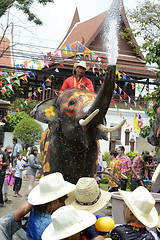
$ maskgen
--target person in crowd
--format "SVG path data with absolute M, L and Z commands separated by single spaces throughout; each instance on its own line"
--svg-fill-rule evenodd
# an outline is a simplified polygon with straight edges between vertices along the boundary
M 157 240 L 159 239 L 156 233 L 152 232 L 153 231 L 148 230 L 148 228 L 152 228 L 156 226 L 158 222 L 158 213 L 155 207 L 155 201 L 153 197 L 149 191 L 145 188 L 141 186 L 137 187 L 133 192 L 124 191 L 119 189 L 120 195 L 121 195 L 124 202 L 124 208 L 123 212 L 125 223 L 126 224 L 121 224 L 114 227 L 114 228 L 111 232 L 111 236 L 112 240 L 136 240 L 134 239 L 141 240 Z
M 67 195 L 75 189 L 75 185 L 70 183 L 66 181 L 65 182 L 61 173 L 57 172 L 58 173 L 53 173 L 46 176 L 40 179 L 39 183 L 30 193 L 28 197 L 28 199 L 29 203 L 33 205 L 32 213 L 31 214 L 28 221 L 27 230 L 27 236 L 35 240 L 40 240 L 43 232 L 46 228 L 51 222 L 51 214 L 59 208 L 65 205 L 65 201 L 67 197 Z
M 118 154 L 118 152 L 114 150 L 112 150 L 111 152 L 110 150 L 109 156 L 111 160 L 110 165 L 110 167 L 105 170 L 107 171 L 113 175 L 114 177 L 121 178 L 121 162 L 120 160 L 116 158 Z M 118 190 L 119 186 L 118 185 L 110 176 L 109 178 L 108 187 L 108 191 L 111 192 L 119 191 Z
M 15 168 L 16 166 L 16 162 L 17 156 L 19 152 L 19 146 L 17 142 L 17 139 L 15 138 L 12 139 L 13 144 L 11 157 L 12 167 Z
M 103 171 L 103 162 L 102 153 L 101 153 L 99 141 L 97 141 L 97 143 L 99 147 L 98 155 L 98 159 L 97 172 L 101 172 Z M 102 178 L 102 174 L 100 173 L 98 173 L 96 176 L 96 180 L 99 186 L 100 186 L 100 182 Z
M 12 172 L 11 167 L 11 165 L 10 165 L 6 167 L 6 172 L 3 186 L 4 200 L 4 202 L 9 203 L 11 203 L 11 200 L 8 199 L 8 189 L 10 185 L 13 185 L 14 181 Z M 11 164 L 10 154 L 12 153 L 12 147 L 8 145 L 9 146 L 6 146 L 5 152 L 10 164 Z
M 68 206 L 64 206 L 58 209 L 52 214 L 51 219 L 52 217 L 52 221 L 50 224 L 46 229 L 42 235 L 42 240 L 53 240 L 59 239 L 74 240 L 80 240 L 82 236 L 84 230 L 92 225 L 96 222 L 96 217 L 91 213 L 87 211 L 75 209 L 72 205 Z M 100 238 L 103 239 L 103 237 Z
M 13 189 L 14 193 L 13 197 L 22 197 L 22 196 L 19 192 L 21 188 L 22 184 L 22 171 L 26 170 L 26 169 L 22 167 L 21 158 L 21 154 L 18 154 L 17 157 L 17 162 L 15 175 L 15 179 Z
M 82 177 L 77 182 L 75 191 L 73 191 L 65 201 L 66 205 L 72 205 L 78 210 L 83 210 L 88 211 L 91 213 L 95 213 L 105 206 L 107 204 L 108 204 L 111 197 L 111 193 L 101 190 L 98 185 L 95 179 L 94 178 L 86 177 Z M 98 235 L 97 231 L 94 225 L 89 228 L 87 228 L 84 232 L 85 236 L 89 239 L 101 239 L 100 235 Z
M 62 92 L 67 89 L 77 88 L 80 89 L 87 89 L 93 92 L 94 92 L 94 90 L 93 86 L 92 81 L 84 76 L 86 71 L 89 70 L 89 67 L 86 66 L 86 62 L 84 61 L 80 61 L 79 63 L 75 63 L 74 66 L 74 67 L 76 70 L 76 74 L 73 74 L 73 76 L 67 78 L 64 82 L 60 90 L 60 92 Z
M 141 181 L 145 178 L 144 173 L 145 169 L 149 169 L 149 164 L 147 164 L 149 157 L 150 156 L 144 153 L 146 152 L 142 152 L 142 154 L 138 156 L 136 156 L 133 160 L 132 165 L 131 182 L 131 191 L 135 190 L 137 187 L 142 185 L 140 181 Z
M 120 147 L 116 150 L 119 152 L 119 156 L 118 154 L 117 159 L 121 161 L 121 174 L 124 174 L 120 177 L 124 180 L 121 183 L 121 190 L 126 190 L 127 184 L 127 180 L 128 174 L 131 170 L 131 159 L 127 156 L 125 154 L 125 150 L 124 146 L 118 146 Z
M 3 240 L 11 240 L 13 236 L 16 232 L 17 231 L 22 227 L 20 222 L 22 217 L 23 217 L 31 210 L 32 206 L 32 205 L 27 202 L 29 201 L 26 201 L 16 209 L 16 210 L 9 214 L 0 218 L 0 239 Z
M 5 177 L 6 171 L 6 169 L 9 165 L 9 160 L 6 155 L 2 149 L 3 144 L 4 143 L 0 142 L 0 207 L 3 207 L 4 205 L 3 195 L 2 190 Z
M 30 155 L 29 156 L 28 162 L 28 166 L 26 174 L 28 177 L 29 181 L 28 190 L 28 194 L 30 193 L 33 188 L 35 179 L 36 173 L 38 169 L 41 169 L 41 165 L 38 164 L 37 156 L 38 154 L 38 150 L 36 146 L 32 146 Z

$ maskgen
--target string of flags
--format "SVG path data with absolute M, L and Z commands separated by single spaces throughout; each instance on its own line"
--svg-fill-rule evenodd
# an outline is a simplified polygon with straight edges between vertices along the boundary
M 16 64 L 15 66 L 16 72 L 10 69 L 0 70 L 0 91 L 4 96 L 7 88 L 13 91 L 13 85 L 16 84 L 19 88 L 21 85 L 21 80 L 28 82 L 28 80 L 31 76 L 36 77 L 35 74 L 34 69 L 41 70 L 43 66 L 49 67 L 49 63 L 52 62 L 52 63 L 59 62 L 59 66 L 64 66 L 64 61 L 71 61 L 71 59 L 64 57 L 65 54 L 67 57 L 77 55 L 85 57 L 85 60 L 89 62 L 94 61 L 92 68 L 94 74 L 98 77 L 105 73 L 106 67 L 107 69 L 107 64 L 104 59 L 100 57 L 82 44 L 77 41 L 75 43 L 68 45 L 64 46 L 60 49 L 56 49 L 54 53 L 48 52 L 43 58 L 39 59 L 33 59 L 29 61 L 26 61 L 22 64 Z M 44 81 L 40 87 L 38 87 L 28 99 L 31 103 L 33 96 L 37 98 L 37 94 L 42 92 L 46 88 L 45 83 L 48 82 L 52 82 L 49 78 Z M 115 83 L 115 88 L 114 95 L 118 93 L 121 100 L 122 98 L 121 93 L 123 93 L 124 100 L 127 96 L 130 104 L 131 98 Z M 116 73 L 118 79 L 133 80 L 130 76 L 126 75 L 124 72 L 120 72 L 117 68 Z M 135 89 L 135 85 L 133 82 L 129 82 L 125 81 L 125 86 L 131 83 L 132 89 Z M 142 94 L 141 87 L 138 83 L 137 89 L 140 95 Z M 132 100 L 136 108 L 136 101 Z M 55 70 L 55 72 L 59 72 L 58 67 Z M 4 80 L 7 81 L 7 84 L 3 84 Z M 98 73 L 94 70 L 98 67 Z M 142 111 L 142 108 L 139 104 L 138 106 Z M 117 102 L 113 98 L 112 99 L 113 102 Z M 147 115 L 146 111 L 144 109 L 145 115 Z M 19 112 L 19 108 L 15 109 Z M 119 94 L 116 89 L 118 88 Z M 127 104 L 125 101 L 125 107 Z M 117 110 L 118 113 L 118 107 Z M 6 118 L 3 119 L 6 120 Z M 100 67 L 101 64 L 101 69 Z M 55 75 L 50 75 L 53 76 Z M 100 82 L 101 84 L 101 79 Z

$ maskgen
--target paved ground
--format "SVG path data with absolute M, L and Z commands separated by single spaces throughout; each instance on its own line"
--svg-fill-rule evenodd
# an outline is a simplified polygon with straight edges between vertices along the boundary
M 4 206 L 5 207 L 0 208 L 0 217 L 1 217 L 11 212 L 17 208 L 19 206 L 25 201 L 27 200 L 27 196 L 26 196 L 28 185 L 28 180 L 23 180 L 22 185 L 22 189 L 21 187 L 20 193 L 22 196 L 21 198 L 13 197 L 14 192 L 13 191 L 13 186 L 9 186 L 9 191 L 8 198 L 13 201 L 9 204 L 5 203 Z M 99 211 L 95 213 L 98 214 L 102 216 L 107 216 L 111 215 L 111 208 L 108 208 L 106 207 L 102 209 Z M 20 238 L 15 234 L 13 239 L 16 240 L 24 239 L 25 238 Z M 35 187 L 38 183 L 38 180 L 36 181 L 35 182 Z

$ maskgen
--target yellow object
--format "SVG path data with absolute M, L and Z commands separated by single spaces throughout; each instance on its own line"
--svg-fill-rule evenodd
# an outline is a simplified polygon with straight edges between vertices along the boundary
M 98 218 L 95 224 L 95 226 L 98 231 L 105 232 L 109 232 L 113 229 L 115 224 L 114 220 L 110 217 L 101 217 L 99 218 Z
M 160 216 L 159 214 L 158 219 L 157 227 L 160 228 Z
M 138 126 L 138 121 L 136 115 L 137 114 L 134 115 L 133 124 L 134 132 L 140 131 L 139 124 Z

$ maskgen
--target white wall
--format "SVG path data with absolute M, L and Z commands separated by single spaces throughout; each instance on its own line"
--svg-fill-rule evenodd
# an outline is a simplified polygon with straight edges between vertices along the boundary
M 133 124 L 134 114 L 140 114 L 143 120 L 143 126 L 147 126 L 145 125 L 149 123 L 149 117 L 145 115 L 144 111 L 131 110 L 125 109 L 119 109 L 117 113 L 117 109 L 113 108 L 109 108 L 109 109 L 106 116 L 107 126 L 110 127 L 112 123 L 113 124 L 118 124 L 124 119 L 122 118 L 123 116 L 126 120 L 126 123 L 122 126 L 121 133 L 121 141 L 122 145 L 126 147 L 125 148 L 126 152 L 129 151 L 130 151 L 130 145 L 128 146 L 125 146 L 125 134 L 125 130 L 127 129 L 131 130 L 130 136 L 130 140 L 131 138 L 135 140 L 135 151 L 140 152 L 144 150 L 153 150 L 154 148 L 153 146 L 147 143 L 147 140 L 140 137 L 139 132 L 134 132 Z M 109 151 L 109 141 L 101 140 L 100 141 L 100 146 L 102 154 L 106 151 Z M 108 138 L 110 141 L 110 134 L 108 134 Z M 122 117 L 120 117 L 120 113 L 122 114 Z
M 129 151 L 130 151 L 130 146 L 126 146 L 125 145 L 125 130 L 127 129 L 131 130 L 132 128 L 132 132 L 130 134 L 130 140 L 132 137 L 135 141 L 135 151 L 140 152 L 140 154 L 143 150 L 147 150 L 149 151 L 154 150 L 154 146 L 151 145 L 147 143 L 147 140 L 140 137 L 139 132 L 134 132 L 133 125 L 133 120 L 135 112 L 136 114 L 140 113 L 143 120 L 144 126 L 149 123 L 149 117 L 145 115 L 144 111 L 139 111 L 133 110 L 131 111 L 127 109 L 119 109 L 119 113 L 115 108 L 109 108 L 108 112 L 106 116 L 107 125 L 109 128 L 111 124 L 118 124 L 124 119 L 122 117 L 124 117 L 127 121 L 127 125 L 126 122 L 123 126 L 121 130 L 121 142 L 123 146 L 125 146 L 125 148 L 126 152 Z M 4 144 L 3 148 L 4 150 L 7 145 L 11 145 L 12 147 L 12 142 L 13 134 L 11 133 L 5 133 L 4 140 Z M 102 154 L 104 154 L 105 151 L 109 151 L 109 141 L 101 140 L 100 141 L 100 146 Z M 40 123 L 44 131 L 47 129 L 48 125 L 48 124 L 37 122 Z M 110 134 L 108 134 L 108 139 L 110 139 Z M 122 116 L 121 118 L 120 116 L 120 112 L 122 115 Z M 38 148 L 40 147 L 38 146 L 37 146 Z

